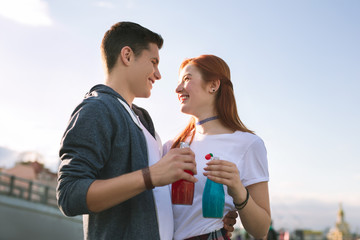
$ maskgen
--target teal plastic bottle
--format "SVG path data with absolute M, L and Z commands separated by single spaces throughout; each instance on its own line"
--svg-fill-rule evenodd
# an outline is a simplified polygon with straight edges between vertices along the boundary
M 207 179 L 203 193 L 202 204 L 203 217 L 208 218 L 222 218 L 223 216 L 224 205 L 225 201 L 225 197 L 223 184 L 220 184 L 213 181 L 209 179 Z M 212 157 L 211 153 L 207 155 L 204 157 L 208 160 L 213 159 L 220 159 L 216 157 Z

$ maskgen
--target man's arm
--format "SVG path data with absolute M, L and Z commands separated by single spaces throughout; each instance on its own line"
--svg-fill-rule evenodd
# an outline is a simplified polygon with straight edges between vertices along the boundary
M 103 170 L 111 154 L 112 139 L 114 136 L 113 128 L 114 130 L 113 121 L 108 117 L 112 115 L 110 110 L 102 102 L 89 99 L 78 107 L 73 114 L 63 138 L 60 154 L 62 161 L 59 171 L 57 194 L 59 208 L 65 215 L 70 216 L 102 211 L 108 209 L 133 197 L 145 191 L 146 189 L 141 170 L 127 173 L 123 173 L 119 176 L 106 179 L 99 179 L 99 175 Z M 189 149 L 185 150 L 181 149 L 173 149 L 158 162 L 150 167 L 150 174 L 151 180 L 154 186 L 163 186 L 183 178 L 193 182 L 197 181 L 194 177 L 184 172 L 185 169 L 196 172 L 195 158 L 193 152 Z M 117 132 L 117 136 L 127 133 Z
M 137 195 L 146 190 L 145 183 L 141 170 L 139 170 L 134 172 L 122 175 L 111 179 L 103 180 L 95 180 L 89 187 L 86 198 L 88 209 L 93 212 L 99 212 L 108 209 L 129 199 Z M 170 184 L 180 179 L 184 179 L 193 182 L 198 181 L 195 177 L 183 171 L 186 170 L 192 170 L 196 175 L 196 166 L 194 153 L 188 148 L 186 149 L 172 149 L 158 162 L 150 167 L 150 175 L 153 186 L 162 186 Z
M 227 236 L 230 237 L 232 236 L 232 232 L 235 230 L 233 226 L 236 224 L 236 219 L 238 216 L 237 211 L 230 211 L 224 216 L 223 220 L 224 226 L 223 226 L 226 231 L 227 229 Z

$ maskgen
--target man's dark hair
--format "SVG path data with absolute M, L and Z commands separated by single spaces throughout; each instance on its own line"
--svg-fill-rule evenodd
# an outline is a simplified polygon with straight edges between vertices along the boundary
M 142 51 L 149 48 L 149 44 L 153 43 L 157 45 L 160 50 L 163 44 L 163 38 L 158 34 L 153 32 L 146 28 L 145 28 L 138 24 L 131 22 L 118 22 L 111 27 L 105 34 L 102 41 L 101 48 L 102 55 L 105 61 L 107 68 L 108 73 L 110 73 L 115 64 L 120 53 L 122 48 L 126 46 L 130 47 L 134 53 L 136 57 L 140 55 Z

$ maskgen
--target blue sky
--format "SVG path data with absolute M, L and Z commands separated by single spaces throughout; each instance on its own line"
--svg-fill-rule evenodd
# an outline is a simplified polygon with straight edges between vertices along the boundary
M 173 138 L 186 124 L 189 118 L 179 112 L 179 105 L 174 91 L 177 81 L 178 68 L 183 59 L 204 54 L 216 54 L 230 65 L 239 114 L 244 123 L 264 139 L 268 151 L 272 210 L 275 227 L 321 229 L 335 225 L 338 204 L 342 201 L 346 216 L 353 231 L 360 231 L 360 149 L 359 145 L 360 127 L 359 95 L 360 85 L 360 2 L 356 0 L 337 1 L 333 0 L 261 1 L 183 1 L 179 2 L 162 0 L 154 1 L 92 1 L 0 0 L 0 80 L 1 84 L 0 105 L 0 146 L 18 152 L 32 150 L 42 154 L 46 165 L 55 170 L 58 163 L 57 154 L 61 137 L 72 110 L 92 86 L 104 81 L 99 48 L 103 35 L 113 23 L 124 20 L 136 22 L 162 35 L 165 40 L 163 48 L 160 52 L 160 70 L 163 78 L 155 84 L 150 99 L 139 99 L 134 102 L 148 109 L 153 118 L 155 126 L 163 141 Z

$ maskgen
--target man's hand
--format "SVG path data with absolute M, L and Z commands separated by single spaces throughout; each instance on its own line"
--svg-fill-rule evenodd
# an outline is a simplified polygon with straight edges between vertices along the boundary
M 224 225 L 224 229 L 228 231 L 227 234 L 230 238 L 232 235 L 233 230 L 234 232 L 234 227 L 233 227 L 236 223 L 236 219 L 238 216 L 237 211 L 231 211 L 227 213 L 223 219 Z
M 197 179 L 189 173 L 184 172 L 184 170 L 188 170 L 192 172 L 196 175 L 197 174 L 195 158 L 195 154 L 193 152 L 190 148 L 174 148 L 169 151 L 166 155 L 155 164 L 150 167 L 150 174 L 152 182 L 154 186 L 162 186 L 170 184 L 178 180 L 183 179 L 192 182 L 197 182 Z

